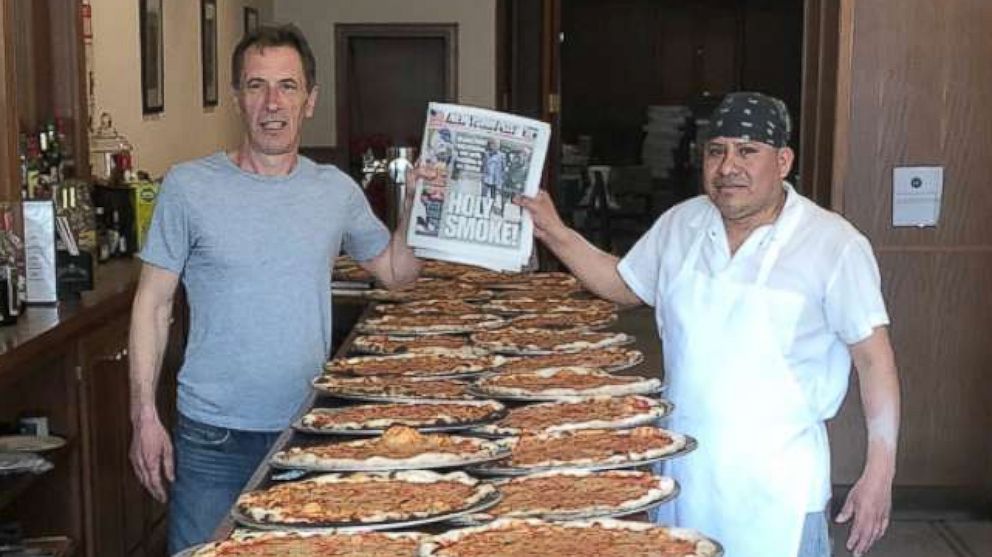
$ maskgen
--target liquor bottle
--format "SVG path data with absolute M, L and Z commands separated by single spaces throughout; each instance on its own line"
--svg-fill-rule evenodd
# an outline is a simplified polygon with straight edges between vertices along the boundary
M 56 184 L 61 183 L 63 178 L 63 160 L 61 143 L 58 136 L 54 122 L 50 120 L 42 134 L 46 139 L 48 148 L 45 154 L 45 160 L 52 182 Z
M 97 242 L 97 257 L 99 262 L 106 262 L 110 257 L 110 244 L 107 224 L 106 220 L 104 207 L 97 205 L 94 210 L 95 214 Z

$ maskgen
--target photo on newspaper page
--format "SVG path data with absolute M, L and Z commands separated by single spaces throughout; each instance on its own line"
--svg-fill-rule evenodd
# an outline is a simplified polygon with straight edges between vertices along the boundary
M 439 170 L 436 180 L 418 183 L 408 231 L 408 242 L 420 256 L 467 263 L 504 271 L 518 271 L 528 263 L 533 246 L 533 225 L 529 214 L 511 201 L 514 194 L 537 195 L 551 130 L 547 123 L 510 114 L 472 107 L 431 102 L 428 109 L 420 161 Z

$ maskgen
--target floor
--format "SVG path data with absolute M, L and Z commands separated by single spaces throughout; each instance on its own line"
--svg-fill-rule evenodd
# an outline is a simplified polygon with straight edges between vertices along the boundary
M 904 511 L 897 508 L 893 514 L 893 520 L 887 533 L 867 555 L 871 557 L 992 557 L 992 516 L 980 521 L 972 517 L 932 513 L 920 510 Z M 642 307 L 623 312 L 618 328 L 642 340 L 658 338 L 651 308 Z M 650 373 L 660 369 L 661 355 L 659 342 L 642 342 L 641 346 L 645 352 L 645 363 L 632 370 L 638 373 Z M 834 543 L 834 557 L 846 557 L 851 555 L 844 547 L 848 533 L 848 527 L 834 525 L 831 532 Z

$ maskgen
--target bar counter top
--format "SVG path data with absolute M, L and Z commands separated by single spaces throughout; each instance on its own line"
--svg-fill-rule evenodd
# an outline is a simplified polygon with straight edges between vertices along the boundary
M 130 306 L 140 273 L 141 261 L 135 258 L 113 260 L 99 265 L 95 269 L 94 290 L 82 293 L 78 298 L 47 305 L 28 305 L 15 324 L 0 327 L 0 384 L 17 375 L 19 369 L 26 363 L 45 353 L 83 331 L 99 327 L 110 316 Z

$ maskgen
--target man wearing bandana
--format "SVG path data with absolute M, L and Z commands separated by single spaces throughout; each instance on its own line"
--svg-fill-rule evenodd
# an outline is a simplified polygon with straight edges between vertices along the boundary
M 840 216 L 816 206 L 785 181 L 795 157 L 788 145 L 791 124 L 783 102 L 759 93 L 732 93 L 715 109 L 703 154 L 703 194 L 667 210 L 622 259 L 599 250 L 561 222 L 547 193 L 515 200 L 533 215 L 536 236 L 598 296 L 626 305 L 652 305 L 663 344 L 667 392 L 677 406 L 668 428 L 697 437 L 699 450 L 667 464 L 664 471 L 681 482 L 681 495 L 658 512 L 659 521 L 698 530 L 720 541 L 732 557 L 825 557 L 831 554 L 826 512 L 831 495 L 828 441 L 824 422 L 835 415 L 846 393 L 852 360 L 857 371 L 868 436 L 865 468 L 834 520 L 852 524 L 845 546 L 856 555 L 862 555 L 883 535 L 889 521 L 899 419 L 899 387 L 877 264 L 868 240 Z

